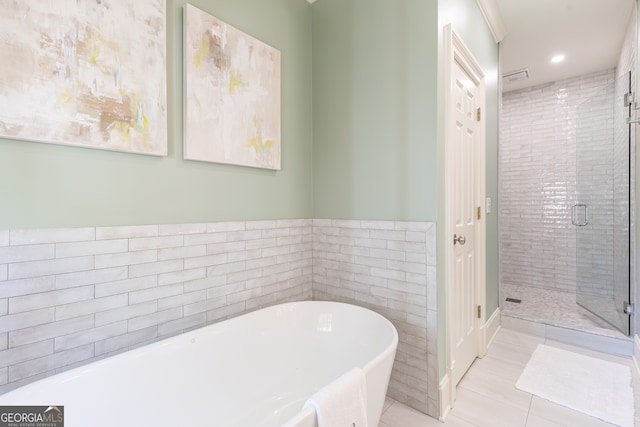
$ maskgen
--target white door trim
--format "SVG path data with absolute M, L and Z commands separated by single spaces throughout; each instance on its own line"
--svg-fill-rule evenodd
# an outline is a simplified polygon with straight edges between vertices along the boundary
M 456 62 L 461 66 L 478 87 L 479 103 L 482 115 L 486 115 L 486 103 L 484 73 L 480 66 L 464 43 L 448 23 L 444 28 L 444 81 L 446 85 L 444 100 L 445 108 L 444 120 L 445 188 L 444 205 L 445 211 L 444 218 L 445 240 L 444 244 L 446 320 L 445 331 L 446 375 L 450 380 L 452 376 L 452 352 L 453 344 L 451 338 L 450 330 L 453 320 L 451 295 L 448 291 L 451 287 L 454 254 L 453 249 L 453 244 L 448 244 L 453 235 L 453 225 L 451 219 L 451 164 L 453 160 L 450 151 L 454 125 L 451 87 L 453 80 L 453 67 Z M 476 203 L 481 209 L 481 220 L 477 222 L 476 240 L 475 238 L 477 262 L 475 266 L 475 283 L 474 298 L 476 305 L 481 307 L 481 317 L 476 319 L 476 341 L 477 355 L 481 357 L 486 354 L 486 340 L 482 338 L 481 329 L 485 322 L 486 280 L 486 218 L 485 205 L 486 185 L 485 181 L 486 173 L 486 161 L 484 153 L 486 153 L 486 120 L 483 116 L 479 123 L 477 144 L 480 155 L 477 160 L 476 193 Z M 452 408 L 455 399 L 455 384 L 448 380 L 445 399 Z M 441 408 L 446 412 L 447 408 Z

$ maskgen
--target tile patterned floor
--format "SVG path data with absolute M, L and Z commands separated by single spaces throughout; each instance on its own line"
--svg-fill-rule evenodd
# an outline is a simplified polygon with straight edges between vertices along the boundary
M 456 404 L 444 423 L 416 411 L 398 402 L 387 399 L 379 427 L 437 427 L 441 426 L 466 427 L 542 427 L 563 426 L 580 427 L 611 426 L 611 424 L 553 403 L 516 389 L 515 384 L 536 346 L 542 343 L 567 350 L 624 364 L 632 367 L 635 402 L 635 426 L 640 427 L 640 379 L 630 359 L 596 352 L 556 342 L 551 340 L 502 328 L 498 333 L 486 356 L 476 360 L 459 385 Z
M 527 320 L 579 330 L 617 338 L 624 336 L 605 322 L 576 304 L 576 297 L 575 293 L 564 292 L 553 290 L 506 284 L 502 284 L 500 288 L 500 298 L 501 314 Z M 506 297 L 521 299 L 521 303 L 506 302 Z

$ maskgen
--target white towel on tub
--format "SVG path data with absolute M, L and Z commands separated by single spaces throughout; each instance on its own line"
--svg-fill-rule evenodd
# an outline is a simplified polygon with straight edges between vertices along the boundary
M 304 407 L 311 406 L 315 409 L 318 423 L 318 427 L 368 427 L 367 418 L 367 410 L 366 401 L 367 397 L 366 386 L 366 378 L 362 369 L 358 368 L 354 368 L 349 371 L 334 381 L 324 387 L 311 396 L 306 402 Z

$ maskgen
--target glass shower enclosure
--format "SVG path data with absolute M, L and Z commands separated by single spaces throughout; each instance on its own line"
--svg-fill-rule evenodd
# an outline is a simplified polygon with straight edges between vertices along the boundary
M 576 300 L 578 304 L 599 317 L 626 335 L 630 335 L 630 227 L 631 127 L 627 120 L 631 111 L 631 76 L 628 72 L 578 107 L 576 127 L 576 198 L 570 216 L 576 231 Z

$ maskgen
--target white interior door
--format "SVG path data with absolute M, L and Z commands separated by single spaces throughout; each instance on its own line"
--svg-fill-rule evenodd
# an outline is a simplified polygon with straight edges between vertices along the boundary
M 476 302 L 475 293 L 476 259 L 475 255 L 477 206 L 475 193 L 477 122 L 478 109 L 477 102 L 477 86 L 459 63 L 455 60 L 453 70 L 452 92 L 453 118 L 453 133 L 450 142 L 452 146 L 449 152 L 452 156 L 451 163 L 451 223 L 453 227 L 453 235 L 450 240 L 453 247 L 452 296 L 453 308 L 452 343 L 452 360 L 453 384 L 457 384 L 471 365 L 477 356 L 476 330 Z
M 484 217 L 485 183 L 486 168 L 485 159 L 485 119 L 483 115 L 485 107 L 485 76 L 477 61 L 449 24 L 444 27 L 444 84 L 445 117 L 444 124 L 444 182 L 442 219 L 444 223 L 439 234 L 439 246 L 444 254 L 444 291 L 446 303 L 446 375 L 440 380 L 440 416 L 442 420 L 454 405 L 457 385 L 476 358 L 485 354 L 486 348 L 484 304 L 486 297 L 486 233 Z

